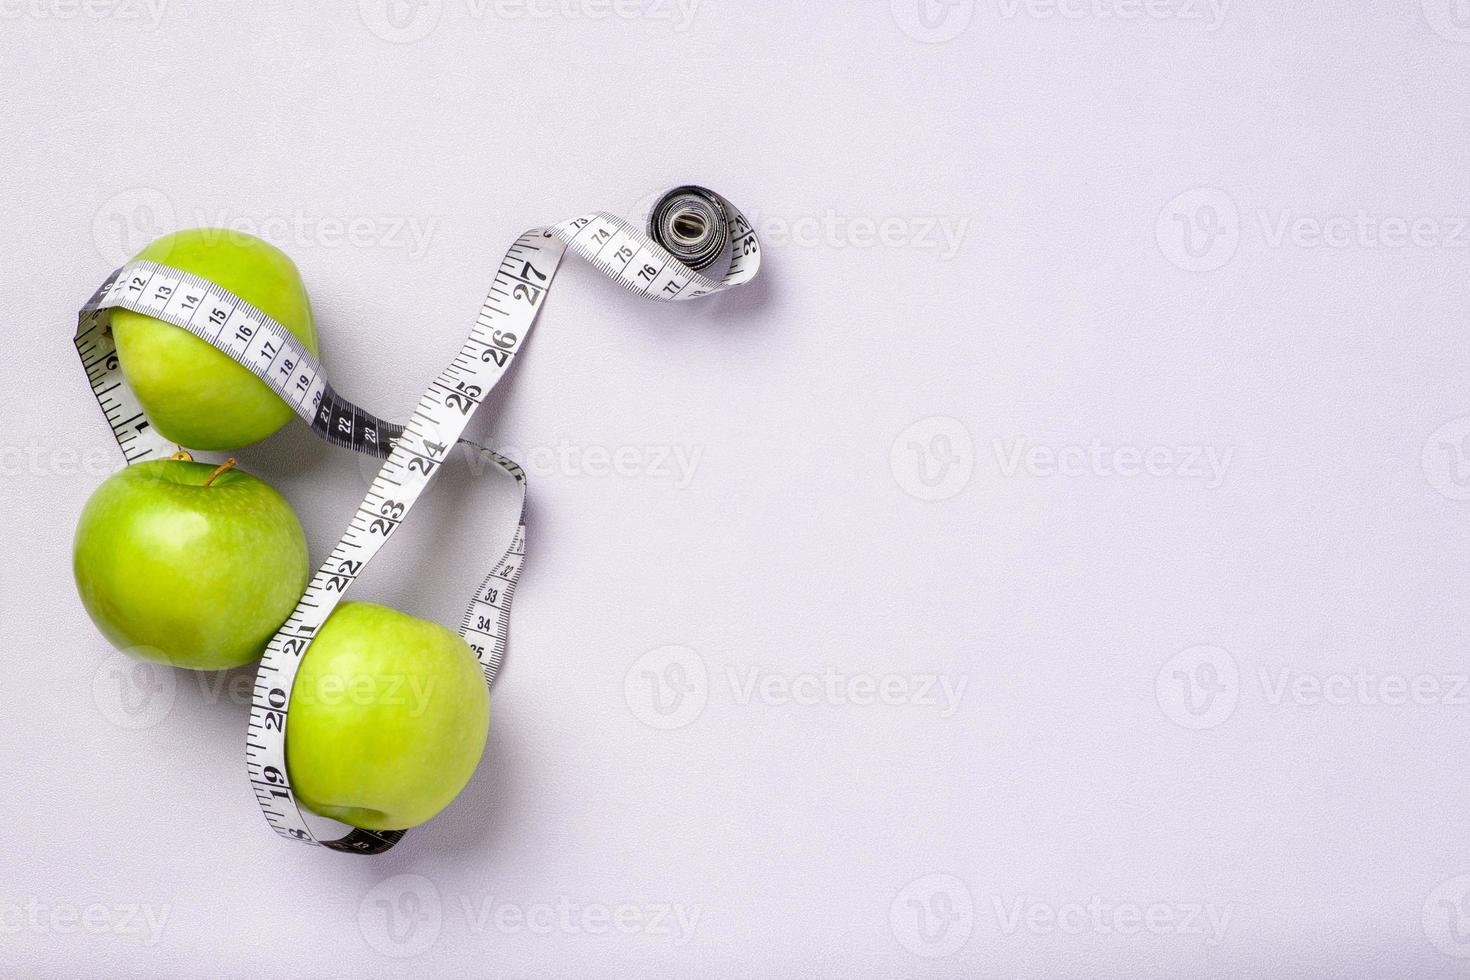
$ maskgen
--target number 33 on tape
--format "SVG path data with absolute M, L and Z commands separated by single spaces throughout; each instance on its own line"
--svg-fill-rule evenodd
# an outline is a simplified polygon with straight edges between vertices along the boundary
M 405 424 L 384 421 L 337 395 L 318 361 L 287 328 L 224 289 L 197 276 L 149 261 L 133 261 L 114 272 L 81 309 L 75 342 L 96 397 L 128 464 L 168 456 L 176 448 L 145 423 L 142 407 L 123 380 L 108 322 L 112 309 L 128 309 L 185 328 L 237 361 L 274 389 L 322 439 L 384 460 L 344 534 L 310 581 L 297 607 L 270 641 L 258 667 L 247 738 L 247 772 L 268 823 L 282 836 L 340 851 L 371 854 L 390 849 L 406 832 L 355 830 L 337 839 L 322 839 L 311 829 L 291 789 L 285 753 L 292 687 L 301 661 L 321 625 L 425 490 L 452 447 L 459 443 L 514 479 L 524 506 L 525 474 L 512 459 L 460 438 L 471 417 L 507 372 L 535 321 L 565 253 L 571 250 L 609 278 L 642 297 L 664 301 L 690 300 L 746 283 L 758 273 L 761 249 L 750 223 L 726 199 L 704 188 L 684 185 L 661 196 L 641 228 L 606 212 L 595 212 L 521 234 L 502 260 L 469 337 L 449 365 L 433 380 Z M 524 507 L 513 538 L 473 594 L 459 628 L 479 660 L 488 685 L 501 665 L 508 637 L 509 612 L 525 551 Z M 717 279 L 712 269 L 728 257 Z

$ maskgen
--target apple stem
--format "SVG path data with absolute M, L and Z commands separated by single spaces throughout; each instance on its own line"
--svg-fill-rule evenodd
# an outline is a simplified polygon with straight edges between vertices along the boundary
M 202 485 L 204 487 L 209 487 L 218 476 L 236 466 L 237 461 L 235 457 L 230 457 L 222 464 L 217 467 L 211 472 Z
M 186 450 L 180 449 L 169 457 L 170 460 L 175 461 L 193 462 L 193 456 Z

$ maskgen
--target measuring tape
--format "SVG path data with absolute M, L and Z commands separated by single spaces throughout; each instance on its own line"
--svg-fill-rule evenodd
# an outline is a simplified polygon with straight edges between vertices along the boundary
M 610 213 L 596 212 L 522 233 L 503 258 L 471 333 L 450 364 L 431 382 L 406 424 L 385 422 L 336 394 L 321 365 L 286 327 L 222 288 L 198 276 L 150 261 L 132 261 L 114 272 L 80 311 L 75 343 L 96 398 L 128 463 L 169 457 L 177 448 L 150 425 L 137 399 L 123 380 L 110 327 L 110 311 L 123 308 L 187 329 L 263 379 L 322 439 L 384 460 L 344 534 L 312 578 L 296 608 L 268 644 L 256 676 L 247 736 L 248 774 L 267 821 L 281 836 L 341 851 L 370 854 L 391 848 L 406 832 L 355 830 L 338 839 L 322 839 L 313 832 L 291 788 L 286 762 L 286 735 L 292 688 L 302 657 L 335 606 L 398 527 L 442 466 L 450 448 L 460 443 L 516 480 L 522 513 L 512 541 L 474 593 L 458 630 L 476 654 L 488 685 L 502 664 L 508 636 L 509 612 L 525 553 L 525 473 L 508 457 L 460 438 L 471 417 L 505 375 L 535 321 L 566 250 L 571 249 L 612 280 L 643 297 L 667 301 L 691 300 L 750 281 L 760 268 L 760 246 L 748 220 L 722 197 L 702 187 L 682 186 L 663 195 L 650 211 L 645 231 Z M 728 265 L 718 279 L 704 273 L 728 254 Z

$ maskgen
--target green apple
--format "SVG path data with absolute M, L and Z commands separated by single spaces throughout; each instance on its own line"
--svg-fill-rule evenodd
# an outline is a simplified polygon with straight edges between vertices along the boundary
M 298 800 L 315 813 L 367 830 L 405 829 L 429 820 L 451 802 L 473 775 L 488 735 L 489 695 L 476 656 L 464 640 L 440 625 L 371 603 L 342 603 L 324 623 L 303 657 L 291 694 L 286 749 L 290 781 Z
M 75 532 L 73 555 L 74 574 L 82 603 L 98 629 L 117 647 L 137 656 L 185 668 L 211 670 L 236 667 L 257 659 L 302 595 L 309 577 L 308 556 L 304 533 L 289 504 L 267 484 L 243 471 L 188 461 L 168 459 L 139 463 L 113 475 L 88 499 Z
M 111 318 L 120 369 L 154 428 L 172 442 L 196 450 L 232 450 L 267 437 L 292 418 L 295 412 L 269 386 L 224 353 L 185 330 L 156 319 L 125 310 L 115 310 Z M 135 258 L 154 261 L 198 275 L 232 292 L 287 327 L 315 356 L 318 342 L 308 297 L 296 266 L 284 253 L 258 238 L 226 229 L 193 229 L 164 236 L 144 248 Z

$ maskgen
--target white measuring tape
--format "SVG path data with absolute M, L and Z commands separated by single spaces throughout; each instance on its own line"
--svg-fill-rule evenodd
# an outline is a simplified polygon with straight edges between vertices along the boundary
M 292 688 L 299 665 L 317 631 L 375 554 L 402 522 L 443 463 L 450 448 L 461 442 L 515 479 L 524 505 L 525 473 L 511 459 L 459 438 L 471 416 L 505 375 L 533 325 L 567 247 L 621 286 L 648 298 L 669 301 L 692 299 L 750 281 L 760 268 L 759 244 L 749 223 L 725 198 L 703 188 L 685 185 L 662 196 L 648 217 L 646 232 L 610 213 L 596 212 L 524 233 L 506 252 L 466 344 L 427 389 L 405 425 L 384 422 L 335 394 L 322 366 L 286 327 L 222 288 L 198 276 L 152 262 L 134 260 L 113 273 L 81 310 L 75 343 L 97 399 L 128 464 L 168 457 L 178 448 L 153 429 L 122 376 L 110 327 L 111 309 L 127 309 L 187 329 L 265 380 L 323 439 L 385 460 L 344 534 L 312 578 L 295 610 L 269 643 L 258 668 L 247 735 L 248 774 L 267 821 L 281 836 L 342 851 L 378 854 L 394 845 L 406 832 L 354 830 L 340 839 L 322 840 L 312 831 L 291 789 L 286 760 L 286 733 Z M 475 592 L 459 628 L 480 661 L 487 684 L 494 680 L 507 644 L 510 605 L 525 554 L 524 507 L 511 544 Z M 727 270 L 716 280 L 703 272 L 729 253 Z

